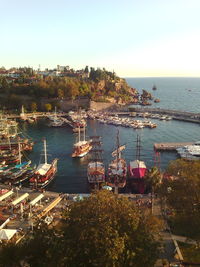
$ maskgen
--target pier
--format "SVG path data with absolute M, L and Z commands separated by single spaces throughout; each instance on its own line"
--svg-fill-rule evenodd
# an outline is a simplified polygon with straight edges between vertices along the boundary
M 200 123 L 200 113 L 188 112 L 183 111 L 173 110 L 158 108 L 149 108 L 133 107 L 129 108 L 129 112 L 146 113 L 157 114 L 170 116 L 173 118 L 171 119 L 177 120 L 189 122 L 196 123 Z
M 55 112 L 36 112 L 32 113 L 24 113 L 23 115 L 27 118 L 34 118 L 32 117 L 39 118 L 44 118 L 50 116 L 54 116 L 55 114 Z M 22 114 L 3 114 L 2 117 L 6 117 L 8 119 L 20 119 L 22 116 Z M 56 116 L 59 117 L 65 116 L 68 114 L 63 112 L 64 113 L 56 113 Z
M 186 146 L 189 145 L 194 145 L 194 142 L 179 142 L 177 143 L 155 143 L 154 146 L 154 150 L 159 151 L 173 151 L 180 147 Z

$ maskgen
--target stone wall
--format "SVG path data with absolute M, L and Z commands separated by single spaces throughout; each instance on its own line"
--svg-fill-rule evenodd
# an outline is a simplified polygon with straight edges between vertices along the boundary
M 84 109 L 88 109 L 90 105 L 90 100 L 85 98 L 84 99 L 72 100 L 60 100 L 60 106 L 61 110 L 66 111 L 68 111 L 80 108 Z
M 97 111 L 104 111 L 108 110 L 112 111 L 112 110 L 114 111 L 121 110 L 125 111 L 123 110 L 128 110 L 127 106 L 122 106 L 118 104 L 114 103 L 110 103 L 100 102 L 91 101 L 90 104 L 90 109 L 93 109 Z
M 78 108 L 87 109 L 88 109 L 90 105 L 90 100 L 88 98 L 85 98 L 81 99 L 72 100 L 64 99 L 60 100 L 56 99 L 43 99 L 42 101 L 42 105 L 44 109 L 45 104 L 49 103 L 53 105 L 55 105 L 55 103 L 59 104 L 61 110 L 65 112 L 72 110 L 77 110 Z
M 54 106 L 56 101 L 60 106 L 60 109 L 65 112 L 67 112 L 71 110 L 76 110 L 79 108 L 86 109 L 92 109 L 98 111 L 104 111 L 108 110 L 113 111 L 128 111 L 127 106 L 121 105 L 115 103 L 101 102 L 90 101 L 89 99 L 85 98 L 81 99 L 73 100 L 64 99 L 62 100 L 52 99 L 44 99 L 42 100 L 42 104 L 43 108 L 46 103 L 50 103 Z

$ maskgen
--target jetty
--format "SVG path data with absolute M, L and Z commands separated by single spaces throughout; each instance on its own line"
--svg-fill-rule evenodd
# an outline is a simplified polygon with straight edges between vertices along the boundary
M 171 119 L 183 121 L 196 123 L 200 123 L 200 113 L 189 112 L 183 111 L 174 110 L 159 108 L 149 108 L 133 107 L 129 107 L 129 112 L 146 113 L 157 114 L 170 116 L 173 118 Z
M 155 143 L 154 146 L 154 150 L 159 151 L 173 151 L 180 147 L 181 147 L 189 145 L 194 145 L 194 142 L 176 142 L 178 143 L 173 142 L 171 143 Z
M 39 118 L 43 118 L 51 116 L 54 116 L 55 114 L 55 112 L 34 112 L 32 113 L 25 113 L 26 118 L 34 118 L 32 117 Z M 8 119 L 20 119 L 22 116 L 22 114 L 2 114 L 2 117 Z M 63 112 L 61 113 L 56 113 L 56 116 L 59 117 L 65 116 L 68 114 Z

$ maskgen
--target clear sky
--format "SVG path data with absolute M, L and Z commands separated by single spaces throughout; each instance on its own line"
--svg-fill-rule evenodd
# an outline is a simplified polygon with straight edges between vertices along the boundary
M 0 66 L 10 67 L 15 66 L 30 66 L 37 68 L 41 64 L 41 69 L 55 67 L 59 65 L 67 65 L 76 69 L 83 68 L 87 65 L 95 67 L 104 67 L 109 70 L 114 70 L 119 75 L 123 77 L 160 76 L 200 76 L 200 0 L 194 0 L 8 0 L 0 0 Z

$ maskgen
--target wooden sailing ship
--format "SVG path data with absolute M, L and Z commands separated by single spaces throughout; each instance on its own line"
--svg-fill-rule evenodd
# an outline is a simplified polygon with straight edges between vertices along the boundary
M 88 181 L 93 188 L 95 189 L 99 189 L 101 185 L 105 182 L 105 167 L 103 162 L 102 153 L 100 136 L 92 136 L 91 138 L 92 142 L 91 140 L 92 147 L 91 152 L 92 157 L 91 160 L 88 165 L 87 169 L 87 173 Z
M 115 157 L 114 160 L 111 161 L 108 167 L 108 173 L 107 180 L 107 184 L 113 188 L 114 188 L 116 193 L 118 192 L 118 188 L 122 188 L 125 187 L 126 183 L 127 175 L 127 165 L 125 160 L 122 156 L 122 152 L 125 148 L 125 145 L 121 146 L 120 147 L 119 140 L 119 132 L 118 130 L 117 137 L 116 146 L 116 150 L 112 152 L 112 156 Z

